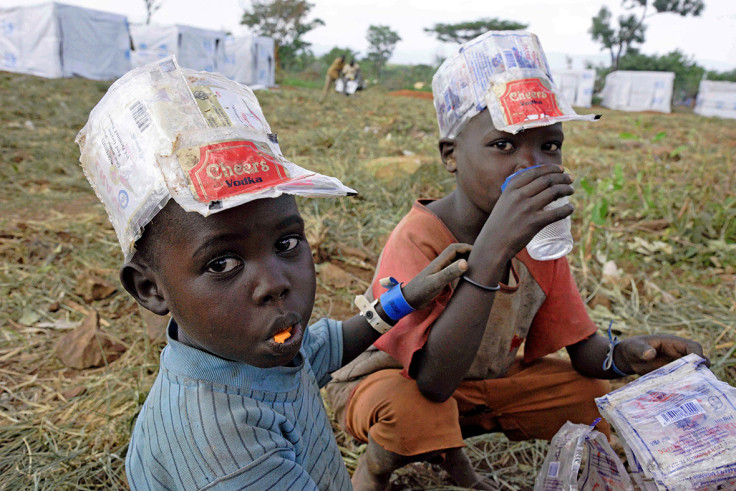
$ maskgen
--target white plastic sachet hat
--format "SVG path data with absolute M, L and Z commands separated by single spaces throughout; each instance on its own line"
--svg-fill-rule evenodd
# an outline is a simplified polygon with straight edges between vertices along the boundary
M 433 76 L 432 89 L 441 138 L 455 138 L 471 118 L 488 107 L 494 128 L 514 134 L 524 129 L 573 120 L 598 120 L 598 115 L 578 115 L 564 98 L 554 83 L 544 52 L 536 35 L 523 31 L 489 31 L 460 46 L 457 51 L 447 58 Z
M 308 171 L 285 159 L 252 90 L 215 73 L 199 72 L 180 68 L 172 57 L 133 70 L 117 80 L 91 112 L 87 123 L 76 138 L 81 150 L 80 161 L 85 174 L 108 213 L 127 261 L 133 257 L 135 243 L 141 236 L 144 228 L 172 197 L 186 211 L 199 213 L 204 216 L 262 198 L 277 197 L 284 193 L 303 196 L 343 196 L 357 193 L 335 178 Z

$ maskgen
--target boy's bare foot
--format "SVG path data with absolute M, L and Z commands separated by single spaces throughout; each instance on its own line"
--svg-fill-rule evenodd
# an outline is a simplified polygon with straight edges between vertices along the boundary
M 402 456 L 386 450 L 376 443 L 369 435 L 369 440 L 365 451 L 358 460 L 358 464 L 351 480 L 355 491 L 383 491 L 387 489 L 392 471 L 410 462 L 409 457 Z
M 412 462 L 429 460 L 441 455 L 442 451 L 433 452 L 426 454 L 411 456 L 404 456 L 388 451 L 379 445 L 370 437 L 365 451 L 358 461 L 357 467 L 352 477 L 352 483 L 355 491 L 385 491 L 389 484 L 391 472 Z M 457 448 L 444 451 L 445 457 L 440 465 L 445 469 L 458 486 L 479 490 L 497 490 L 498 488 L 491 480 L 476 473 L 467 457 L 461 448 Z
M 476 473 L 470 461 L 464 452 L 462 448 L 456 448 L 445 451 L 445 460 L 440 465 L 450 476 L 455 482 L 459 486 L 477 490 L 497 490 L 498 488 L 491 480 Z

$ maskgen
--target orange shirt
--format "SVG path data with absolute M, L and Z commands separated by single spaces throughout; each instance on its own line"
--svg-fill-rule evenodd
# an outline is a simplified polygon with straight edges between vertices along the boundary
M 549 261 L 535 261 L 523 249 L 512 261 L 512 280 L 510 285 L 501 285 L 501 289 L 496 295 L 486 330 L 475 360 L 466 378 L 492 378 L 503 376 L 513 362 L 522 343 L 524 343 L 524 361 L 529 362 L 585 339 L 597 331 L 597 327 L 589 317 L 570 270 L 566 258 Z M 440 219 L 424 206 L 426 201 L 416 201 L 411 210 L 393 230 L 382 252 L 372 286 L 374 299 L 385 291 L 378 283 L 379 278 L 391 276 L 404 283 L 409 281 L 450 244 L 458 241 Z M 375 346 L 389 354 L 404 366 L 403 374 L 411 377 L 410 367 L 413 356 L 426 342 L 432 325 L 446 307 L 452 295 L 453 288 L 449 287 L 428 306 L 403 318 L 389 331 L 376 341 Z

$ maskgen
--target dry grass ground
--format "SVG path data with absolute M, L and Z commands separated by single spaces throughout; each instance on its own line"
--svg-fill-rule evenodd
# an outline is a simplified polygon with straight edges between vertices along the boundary
M 114 233 L 80 170 L 74 137 L 109 84 L 82 80 L 50 80 L 0 73 L 0 122 L 0 396 L 0 489 L 126 489 L 123 464 L 131 427 L 156 373 L 161 343 L 149 341 L 136 305 L 118 285 L 117 270 L 122 259 Z M 576 247 L 569 257 L 580 289 L 594 320 L 604 329 L 610 319 L 625 334 L 664 332 L 692 337 L 704 345 L 716 375 L 734 385 L 736 377 L 736 121 L 708 119 L 681 112 L 668 115 L 614 112 L 598 108 L 604 118 L 596 124 L 566 124 L 565 163 L 578 182 L 574 220 Z M 432 101 L 415 98 L 389 97 L 375 89 L 350 98 L 335 94 L 321 105 L 318 91 L 284 88 L 258 94 L 287 157 L 310 168 L 334 175 L 362 193 L 353 199 L 300 200 L 318 267 L 319 290 L 314 315 L 343 318 L 353 313 L 351 295 L 365 288 L 385 237 L 418 196 L 439 196 L 451 189 L 453 181 L 438 165 Z M 505 489 L 529 489 L 545 455 L 545 442 L 511 443 L 498 434 L 468 440 L 468 452 L 479 469 L 493 473 Z M 76 326 L 92 311 L 99 313 L 101 329 L 127 348 L 121 357 L 96 369 L 77 370 L 65 367 L 53 353 L 57 340 Z M 450 489 L 439 470 L 417 464 L 395 474 L 392 489 Z M 336 433 L 351 471 L 362 448 L 340 431 Z M 91 293 L 90 284 L 111 284 L 118 289 L 110 296 Z M 616 264 L 619 278 L 603 276 L 604 264 Z

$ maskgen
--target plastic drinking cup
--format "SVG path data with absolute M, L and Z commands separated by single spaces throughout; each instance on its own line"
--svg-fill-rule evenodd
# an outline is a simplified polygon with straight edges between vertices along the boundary
M 546 226 L 535 235 L 526 246 L 528 254 L 534 259 L 542 261 L 557 259 L 566 255 L 572 250 L 574 242 L 571 233 L 571 216 L 567 217 Z M 564 196 L 545 206 L 545 210 L 550 210 L 564 205 L 569 202 L 568 197 Z M 506 189 L 507 184 L 515 177 L 521 173 L 540 166 L 539 164 L 531 167 L 520 170 L 507 177 L 502 186 L 502 191 Z

